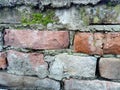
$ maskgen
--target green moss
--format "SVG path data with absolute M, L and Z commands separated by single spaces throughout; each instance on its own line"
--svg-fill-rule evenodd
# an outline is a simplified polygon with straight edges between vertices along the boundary
M 113 8 L 117 11 L 120 11 L 120 5 L 117 5 Z
M 113 19 L 117 21 L 117 19 L 120 15 L 120 5 L 116 5 L 114 8 L 116 14 L 114 19 L 113 17 Z
M 89 25 L 89 20 L 90 22 L 89 16 L 86 12 L 85 7 L 81 8 L 80 9 L 81 19 L 82 19 L 85 25 Z
M 55 14 L 54 16 L 54 11 L 51 11 L 49 10 L 45 13 L 35 13 L 27 15 L 27 17 L 25 16 L 24 15 L 21 19 L 22 24 L 26 25 L 37 24 L 42 24 L 46 26 L 48 23 L 52 23 L 57 21 L 54 19 Z
M 97 16 L 93 18 L 93 22 L 96 23 L 100 22 L 99 21 L 99 18 Z
M 112 14 L 105 16 L 108 17 L 108 21 L 111 23 L 112 22 L 118 22 L 118 18 L 120 14 L 120 5 L 118 5 L 114 6 L 109 7 L 109 9 L 108 10 L 112 12 L 113 12 L 115 13 L 110 13 Z

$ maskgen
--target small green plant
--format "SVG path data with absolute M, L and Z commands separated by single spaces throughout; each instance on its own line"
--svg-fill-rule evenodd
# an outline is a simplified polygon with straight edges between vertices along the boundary
M 26 17 L 27 16 L 23 16 L 21 20 L 22 24 L 26 25 L 37 24 L 43 24 L 45 27 L 48 23 L 52 23 L 56 21 L 55 19 L 54 21 L 54 16 L 55 16 L 53 11 L 47 11 L 45 14 L 41 13 L 35 13 L 31 14 Z

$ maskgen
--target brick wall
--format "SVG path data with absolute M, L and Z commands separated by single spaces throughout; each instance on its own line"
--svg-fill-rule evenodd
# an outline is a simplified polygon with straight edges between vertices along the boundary
M 54 0 L 49 1 L 49 2 L 41 0 L 29 1 L 25 0 L 20 2 L 19 0 L 15 1 L 7 0 L 0 3 L 1 7 L 0 8 L 0 44 L 0 89 L 8 89 L 15 90 L 13 89 L 40 90 L 119 90 L 120 88 L 120 27 L 119 23 L 120 19 L 120 12 L 119 10 L 120 6 L 118 0 L 112 0 L 104 2 L 101 0 L 93 0 L 89 1 L 85 0 L 76 0 L 72 1 L 62 0 L 58 4 L 58 0 L 54 1 Z

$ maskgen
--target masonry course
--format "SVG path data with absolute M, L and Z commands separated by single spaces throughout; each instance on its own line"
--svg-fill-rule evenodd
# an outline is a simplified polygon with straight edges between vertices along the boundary
M 120 90 L 120 76 L 119 78 L 120 69 L 120 42 L 120 4 L 119 0 L 0 0 L 0 89 L 21 90 L 68 90 Z

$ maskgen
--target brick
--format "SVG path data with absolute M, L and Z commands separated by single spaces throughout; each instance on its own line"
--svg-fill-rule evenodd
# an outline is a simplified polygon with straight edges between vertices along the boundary
M 40 31 L 24 30 L 5 30 L 4 42 L 5 46 L 12 46 L 20 48 L 25 48 L 40 49 L 60 49 L 67 48 L 69 44 L 69 35 L 67 31 Z
M 9 89 L 14 90 L 18 89 L 21 90 L 21 89 L 24 90 L 29 90 L 27 89 L 32 90 L 30 89 L 34 90 L 36 89 L 39 90 L 60 90 L 60 83 L 56 81 L 46 78 L 44 79 L 40 79 L 36 77 L 25 76 L 21 76 L 10 74 L 9 74 L 6 72 L 0 72 L 0 85 L 5 86 Z
M 95 34 L 91 33 L 78 33 L 75 35 L 74 42 L 74 50 L 75 52 L 79 52 L 89 54 L 95 54 L 102 55 L 103 53 L 102 46 L 103 48 L 103 42 L 104 34 L 100 33 L 93 33 Z
M 50 73 L 49 77 L 52 78 L 57 79 L 55 80 L 60 80 L 64 78 L 76 77 L 83 78 L 81 77 L 88 78 L 95 78 L 95 74 L 96 66 L 97 58 L 89 56 L 87 57 L 78 56 L 70 55 L 65 53 L 63 54 L 56 55 L 54 60 L 50 66 Z
M 75 35 L 74 42 L 74 51 L 77 52 L 89 54 L 93 55 L 94 54 L 100 55 L 107 54 L 120 54 L 120 42 L 119 44 L 120 38 L 120 33 L 118 32 L 110 32 L 108 33 L 104 33 L 106 34 L 100 33 L 93 33 L 95 34 L 91 33 L 78 33 Z
M 109 79 L 120 79 L 120 59 L 116 58 L 101 58 L 99 64 L 99 69 L 101 77 L 103 77 Z
M 111 33 L 107 33 L 105 37 L 107 37 L 105 39 L 104 46 L 103 51 L 104 49 L 104 54 L 120 54 L 120 41 L 119 43 L 120 39 L 120 33 L 118 32 L 109 32 Z
M 81 80 L 71 79 L 69 80 L 65 80 L 64 83 L 64 89 L 67 90 L 119 90 L 120 88 L 120 83 L 107 81 L 93 80 Z
M 47 76 L 48 72 L 47 67 L 48 69 L 48 66 L 46 62 L 45 62 L 43 58 L 43 54 L 35 53 L 24 53 L 11 50 L 10 49 L 7 53 L 8 67 L 8 72 L 11 73 L 19 75 L 36 75 L 40 78 L 43 78 Z
M 5 69 L 7 67 L 6 54 L 5 52 L 1 52 L 0 55 L 0 67 L 1 69 Z

